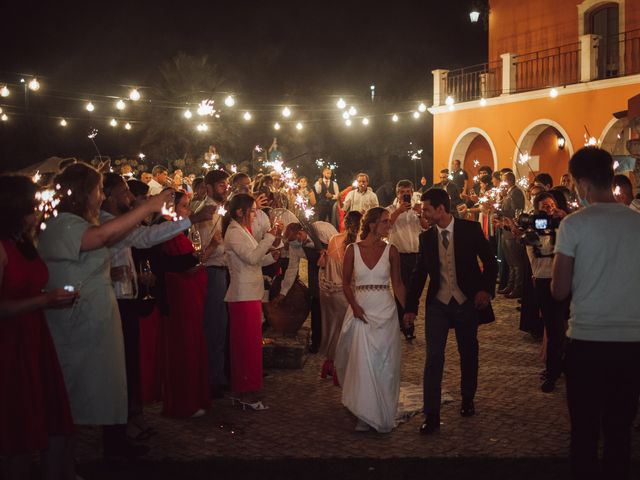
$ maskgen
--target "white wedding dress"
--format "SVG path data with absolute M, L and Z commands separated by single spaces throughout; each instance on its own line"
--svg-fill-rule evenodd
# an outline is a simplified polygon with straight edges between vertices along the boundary
M 338 342 L 335 361 L 339 380 L 342 385 L 342 403 L 360 420 L 381 433 L 390 432 L 396 425 L 396 418 L 400 387 L 401 343 L 395 301 L 390 285 L 391 270 L 388 244 L 377 264 L 371 270 L 363 263 L 358 244 L 354 244 L 354 289 L 356 301 L 364 310 L 367 323 L 354 317 L 351 307 L 348 308 Z

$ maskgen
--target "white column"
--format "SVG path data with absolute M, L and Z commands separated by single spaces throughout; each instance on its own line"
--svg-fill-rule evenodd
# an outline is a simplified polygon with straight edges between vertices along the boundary
M 444 105 L 447 92 L 447 77 L 449 70 L 441 69 L 437 69 L 432 71 L 433 77 L 433 107 Z
M 502 64 L 502 95 L 508 95 L 516 91 L 516 70 L 515 61 L 516 53 L 505 53 L 501 54 Z
M 589 82 L 598 78 L 598 47 L 600 36 L 590 34 L 580 35 L 580 82 Z

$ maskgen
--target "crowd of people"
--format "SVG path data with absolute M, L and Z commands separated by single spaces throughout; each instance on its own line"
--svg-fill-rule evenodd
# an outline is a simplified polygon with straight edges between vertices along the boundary
M 543 340 L 546 363 L 541 390 L 550 394 L 565 374 L 571 426 L 571 459 L 576 478 L 585 478 L 597 471 L 597 446 L 601 426 L 605 437 L 604 468 L 620 479 L 628 473 L 631 431 L 640 393 L 640 310 L 635 293 L 640 262 L 634 251 L 640 220 L 631 182 L 623 175 L 614 176 L 611 155 L 591 146 L 575 153 L 569 164 L 569 173 L 556 188 L 550 175 L 540 171 L 525 189 L 508 167 L 496 172 L 484 165 L 473 180 L 455 159 L 452 170 L 443 169 L 435 186 L 418 190 L 410 180 L 397 181 L 394 198 L 378 198 L 363 171 L 342 191 L 329 167 L 315 180 L 286 177 L 278 169 L 253 176 L 214 168 L 199 178 L 158 166 L 136 179 L 125 167 L 120 173 L 102 172 L 82 162 L 65 165 L 48 186 L 38 185 L 26 176 L 0 176 L 0 391 L 13 393 L 0 396 L 0 450 L 8 478 L 25 478 L 31 452 L 42 451 L 42 468 L 48 478 L 75 478 L 74 432 L 77 425 L 102 425 L 104 458 L 134 459 L 147 453 L 148 447 L 138 440 L 157 433 L 145 423 L 141 387 L 140 320 L 156 312 L 160 320 L 153 341 L 164 415 L 175 418 L 200 417 L 210 408 L 212 398 L 228 397 L 243 409 L 264 410 L 262 352 L 265 311 L 283 311 L 299 282 L 301 259 L 308 261 L 307 295 L 311 319 L 310 352 L 324 356 L 321 376 L 342 387 L 342 403 L 354 414 L 357 431 L 389 432 L 395 427 L 400 387 L 401 342 L 415 339 L 415 322 L 427 280 L 425 327 L 427 352 L 424 376 L 424 422 L 419 431 L 427 436 L 440 430 L 441 387 L 448 331 L 454 329 L 461 362 L 460 415 L 474 416 L 479 362 L 478 326 L 495 320 L 491 303 L 496 293 L 519 301 L 520 328 Z M 43 201 L 43 187 L 54 194 Z

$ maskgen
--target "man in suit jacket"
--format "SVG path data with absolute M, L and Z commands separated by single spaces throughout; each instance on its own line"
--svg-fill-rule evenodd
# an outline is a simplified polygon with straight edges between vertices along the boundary
M 435 184 L 434 184 L 432 188 L 436 188 L 444 190 L 447 192 L 450 198 L 451 205 L 451 209 L 453 216 L 458 217 L 457 206 L 462 203 L 462 199 L 460 195 L 462 193 L 457 186 L 452 180 L 452 177 L 448 169 L 443 169 L 440 173 L 440 182 Z
M 427 355 L 424 373 L 424 405 L 425 421 L 420 430 L 424 435 L 439 430 L 440 421 L 441 385 L 447 336 L 450 327 L 454 327 L 460 356 L 462 405 L 460 412 L 463 417 L 475 415 L 474 396 L 477 388 L 478 358 L 477 329 L 482 312 L 491 315 L 490 300 L 494 293 L 497 271 L 497 262 L 483 233 L 479 223 L 452 217 L 450 209 L 451 199 L 445 190 L 432 188 L 422 195 L 422 214 L 432 227 L 420 235 L 419 258 L 410 283 L 404 317 L 405 326 L 412 326 L 416 317 L 419 301 L 428 276 L 430 280 L 426 299 L 426 315 L 425 320 Z M 482 263 L 482 270 L 477 262 L 479 257 Z

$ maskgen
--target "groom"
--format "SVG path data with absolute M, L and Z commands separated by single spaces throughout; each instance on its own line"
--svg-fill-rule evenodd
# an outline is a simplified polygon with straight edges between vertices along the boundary
M 430 279 L 426 299 L 426 315 L 425 320 L 427 356 L 424 374 L 424 405 L 425 421 L 419 430 L 423 434 L 431 434 L 440 428 L 441 386 L 447 337 L 449 328 L 454 328 L 460 357 L 462 403 L 460 412 L 463 417 L 475 415 L 474 396 L 477 388 L 478 358 L 477 328 L 481 319 L 483 324 L 493 320 L 490 305 L 490 300 L 494 293 L 497 271 L 497 262 L 478 222 L 454 218 L 450 212 L 451 200 L 446 190 L 431 188 L 422 195 L 422 215 L 431 225 L 430 229 L 419 235 L 419 259 L 413 273 L 408 291 L 404 318 L 405 328 L 413 326 L 418 309 L 419 301 L 428 275 Z M 478 263 L 478 257 L 482 263 L 482 269 Z

